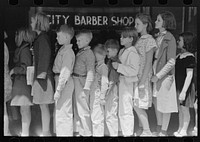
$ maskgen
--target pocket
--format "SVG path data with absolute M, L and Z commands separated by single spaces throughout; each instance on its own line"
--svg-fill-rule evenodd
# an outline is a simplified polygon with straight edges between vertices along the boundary
M 162 85 L 164 87 L 168 90 L 170 90 L 170 89 L 172 85 L 174 80 L 174 76 L 173 75 L 169 75 L 163 80 Z

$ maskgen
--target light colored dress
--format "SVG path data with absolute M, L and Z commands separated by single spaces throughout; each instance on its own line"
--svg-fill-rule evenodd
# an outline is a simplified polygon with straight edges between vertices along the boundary
M 142 36 L 141 36 L 139 40 L 138 41 L 135 46 L 140 56 L 140 67 L 138 76 L 139 80 L 140 81 L 142 77 L 144 71 L 146 59 L 146 53 L 150 51 L 153 48 L 157 47 L 156 41 L 154 39 L 151 35 L 147 34 Z M 152 87 L 150 79 L 151 79 L 152 75 L 152 70 L 150 70 L 150 71 L 144 85 L 145 85 L 145 94 L 143 98 L 139 98 L 141 97 L 134 98 L 134 105 L 140 108 L 147 109 L 149 108 L 147 107 L 151 107 L 152 103 Z

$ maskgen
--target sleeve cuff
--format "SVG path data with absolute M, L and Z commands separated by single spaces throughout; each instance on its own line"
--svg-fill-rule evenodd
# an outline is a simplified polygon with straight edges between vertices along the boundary
M 47 74 L 46 72 L 43 72 L 41 73 L 36 77 L 40 79 L 45 79 Z

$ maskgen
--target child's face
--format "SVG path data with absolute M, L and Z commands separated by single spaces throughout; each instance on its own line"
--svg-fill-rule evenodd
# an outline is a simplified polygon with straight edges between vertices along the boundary
M 158 14 L 157 19 L 155 22 L 155 27 L 156 29 L 160 29 L 163 28 L 163 20 L 161 16 L 159 15 Z
M 78 47 L 80 49 L 85 47 L 88 46 L 90 41 L 89 42 L 89 38 L 85 35 L 81 35 L 76 38 Z
M 118 51 L 117 49 L 108 48 L 107 51 L 107 57 L 110 58 L 115 57 L 117 55 Z
M 183 48 L 184 44 L 184 41 L 182 36 L 180 36 L 178 41 L 176 42 L 178 42 L 178 46 L 176 47 L 180 48 Z
M 120 42 L 121 45 L 124 46 L 131 44 L 133 39 L 131 38 L 133 37 L 123 37 L 123 35 L 121 35 Z
M 138 18 L 136 18 L 135 21 L 135 27 L 137 32 L 140 33 L 144 31 L 145 29 L 146 31 L 147 24 L 143 24 L 143 22 Z
M 34 17 L 31 17 L 31 25 L 32 31 L 35 31 L 36 21 Z
M 68 42 L 70 37 L 69 36 L 67 33 L 59 32 L 57 34 L 57 38 L 56 38 L 59 44 L 62 45 L 63 45 Z
M 95 57 L 97 61 L 101 61 L 101 60 L 105 59 L 105 56 L 98 53 L 99 52 L 94 52 Z

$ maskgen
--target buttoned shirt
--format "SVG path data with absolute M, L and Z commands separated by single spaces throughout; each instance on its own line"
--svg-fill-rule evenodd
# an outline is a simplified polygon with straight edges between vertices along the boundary
M 82 75 L 84 75 L 82 76 L 87 75 L 86 77 L 86 81 L 83 89 L 91 90 L 90 89 L 91 85 L 94 79 L 94 73 L 95 61 L 95 57 L 93 52 L 90 48 L 90 46 L 89 46 L 87 47 L 86 47 L 82 49 L 77 53 L 75 63 L 73 72 L 76 74 Z
M 73 71 L 73 69 L 75 61 L 75 55 L 72 49 L 72 44 L 65 46 L 64 44 L 59 50 L 56 57 L 54 62 L 53 71 L 54 73 L 58 73 L 60 74 L 59 77 L 57 88 L 57 90 L 62 91 L 65 86 L 66 82 L 69 78 Z

